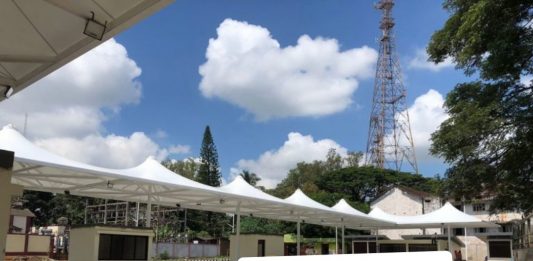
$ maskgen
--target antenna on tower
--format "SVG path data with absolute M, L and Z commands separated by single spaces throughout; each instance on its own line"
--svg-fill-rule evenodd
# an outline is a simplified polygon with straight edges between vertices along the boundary
M 404 160 L 406 160 L 412 168 L 414 172 L 418 174 L 418 168 L 414 148 L 414 142 L 412 136 L 408 111 L 406 107 L 406 90 L 403 84 L 399 60 L 396 53 L 393 29 L 395 25 L 392 15 L 392 8 L 395 6 L 393 0 L 381 0 L 374 6 L 383 13 L 379 28 L 382 30 L 382 35 L 379 39 L 379 54 L 375 77 L 374 89 L 368 136 L 367 147 L 365 158 L 365 163 L 382 169 L 386 168 L 400 171 Z

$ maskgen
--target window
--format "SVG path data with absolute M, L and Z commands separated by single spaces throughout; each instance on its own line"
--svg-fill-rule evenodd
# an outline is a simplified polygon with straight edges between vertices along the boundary
M 473 204 L 473 211 L 476 212 L 485 211 L 485 204 L 483 203 L 479 203 L 477 204 Z
M 428 251 L 437 251 L 437 245 L 435 244 L 409 244 L 408 246 L 409 252 L 413 252 Z
M 147 258 L 148 237 L 144 236 L 118 235 L 105 234 L 101 234 L 99 242 L 99 251 L 98 260 L 146 260 Z
M 257 257 L 261 257 L 265 256 L 265 240 L 258 240 L 258 246 L 257 250 L 258 252 Z
M 479 228 L 474 228 L 474 232 L 477 233 L 485 233 L 487 232 L 486 229 L 487 228 L 481 227 Z
M 380 253 L 397 252 L 406 252 L 406 244 L 379 244 L 379 247 Z
M 367 242 L 353 242 L 353 252 L 354 254 L 358 254 L 367 253 L 368 249 L 367 248 Z
M 376 244 L 375 242 L 359 241 L 353 241 L 352 244 L 352 248 L 353 252 L 351 253 L 357 254 L 376 253 Z
M 489 257 L 494 258 L 510 258 L 511 256 L 511 241 L 489 241 Z

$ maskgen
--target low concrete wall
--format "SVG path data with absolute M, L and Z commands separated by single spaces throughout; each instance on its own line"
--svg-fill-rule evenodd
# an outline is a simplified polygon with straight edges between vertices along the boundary
M 50 251 L 50 236 L 30 235 L 29 234 L 28 243 L 28 252 L 34 252 L 49 253 Z
M 265 240 L 265 256 L 284 256 L 284 247 L 283 236 L 270 235 L 250 234 L 245 235 L 240 235 L 240 257 L 253 257 L 257 256 L 258 250 L 258 240 Z M 230 260 L 236 260 L 236 253 L 237 247 L 235 243 L 236 236 L 231 234 L 230 239 Z
M 16 252 L 21 253 L 19 252 L 24 252 L 25 248 L 25 235 L 23 234 L 9 234 L 7 235 L 6 248 L 6 252 Z

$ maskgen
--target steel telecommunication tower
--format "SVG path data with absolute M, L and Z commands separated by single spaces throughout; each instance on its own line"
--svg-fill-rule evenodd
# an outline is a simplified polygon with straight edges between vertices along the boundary
M 372 109 L 369 130 L 365 163 L 380 168 L 384 168 L 393 169 L 399 172 L 405 159 L 417 174 L 418 170 L 414 149 L 414 144 L 411 131 L 408 111 L 405 104 L 406 94 L 406 90 L 402 82 L 402 78 L 399 61 L 395 49 L 393 29 L 395 24 L 391 12 L 394 5 L 393 0 L 381 0 L 376 4 L 376 8 L 382 11 L 383 15 L 380 24 L 382 35 L 380 39 L 380 46 L 375 78 Z

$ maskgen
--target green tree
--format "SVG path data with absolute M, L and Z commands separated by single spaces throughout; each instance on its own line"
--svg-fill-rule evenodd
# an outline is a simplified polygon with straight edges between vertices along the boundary
M 350 151 L 346 157 L 344 159 L 345 162 L 347 167 L 358 167 L 363 158 L 364 154 L 361 152 L 356 152 Z
M 218 156 L 217 150 L 210 130 L 210 126 L 206 126 L 203 137 L 200 154 L 201 162 L 196 180 L 204 184 L 216 187 L 221 185 L 221 175 L 219 167 Z
M 196 179 L 199 182 L 208 185 L 216 187 L 220 186 L 221 182 L 221 176 L 218 159 L 218 154 L 209 126 L 206 126 L 203 137 L 200 153 L 201 161 Z M 205 212 L 191 211 L 191 214 L 194 218 L 192 224 L 196 223 L 196 231 L 204 230 L 214 237 L 219 237 L 225 234 L 228 221 L 228 217 L 224 214 L 209 212 Z
M 261 179 L 257 174 L 250 172 L 246 170 L 243 170 L 242 173 L 239 174 L 246 182 L 253 186 L 256 186 L 257 184 Z
M 189 159 L 181 160 L 172 160 L 168 159 L 161 162 L 161 164 L 167 168 L 168 169 L 180 175 L 190 179 L 195 180 L 200 167 L 200 164 L 197 162 L 192 158 L 187 158 Z
M 512 210 L 519 209 L 527 214 L 533 211 L 533 144 L 533 84 L 524 80 L 533 73 L 533 1 L 529 0 L 446 0 L 444 6 L 451 14 L 445 25 L 432 36 L 428 49 L 431 61 L 440 62 L 449 57 L 453 58 L 457 67 L 464 70 L 465 74 L 479 76 L 479 80 L 459 84 L 447 95 L 445 106 L 450 116 L 432 136 L 431 153 L 441 157 L 452 166 L 446 172 L 448 193 L 451 197 L 468 199 L 488 193 L 494 195 L 492 210 Z

